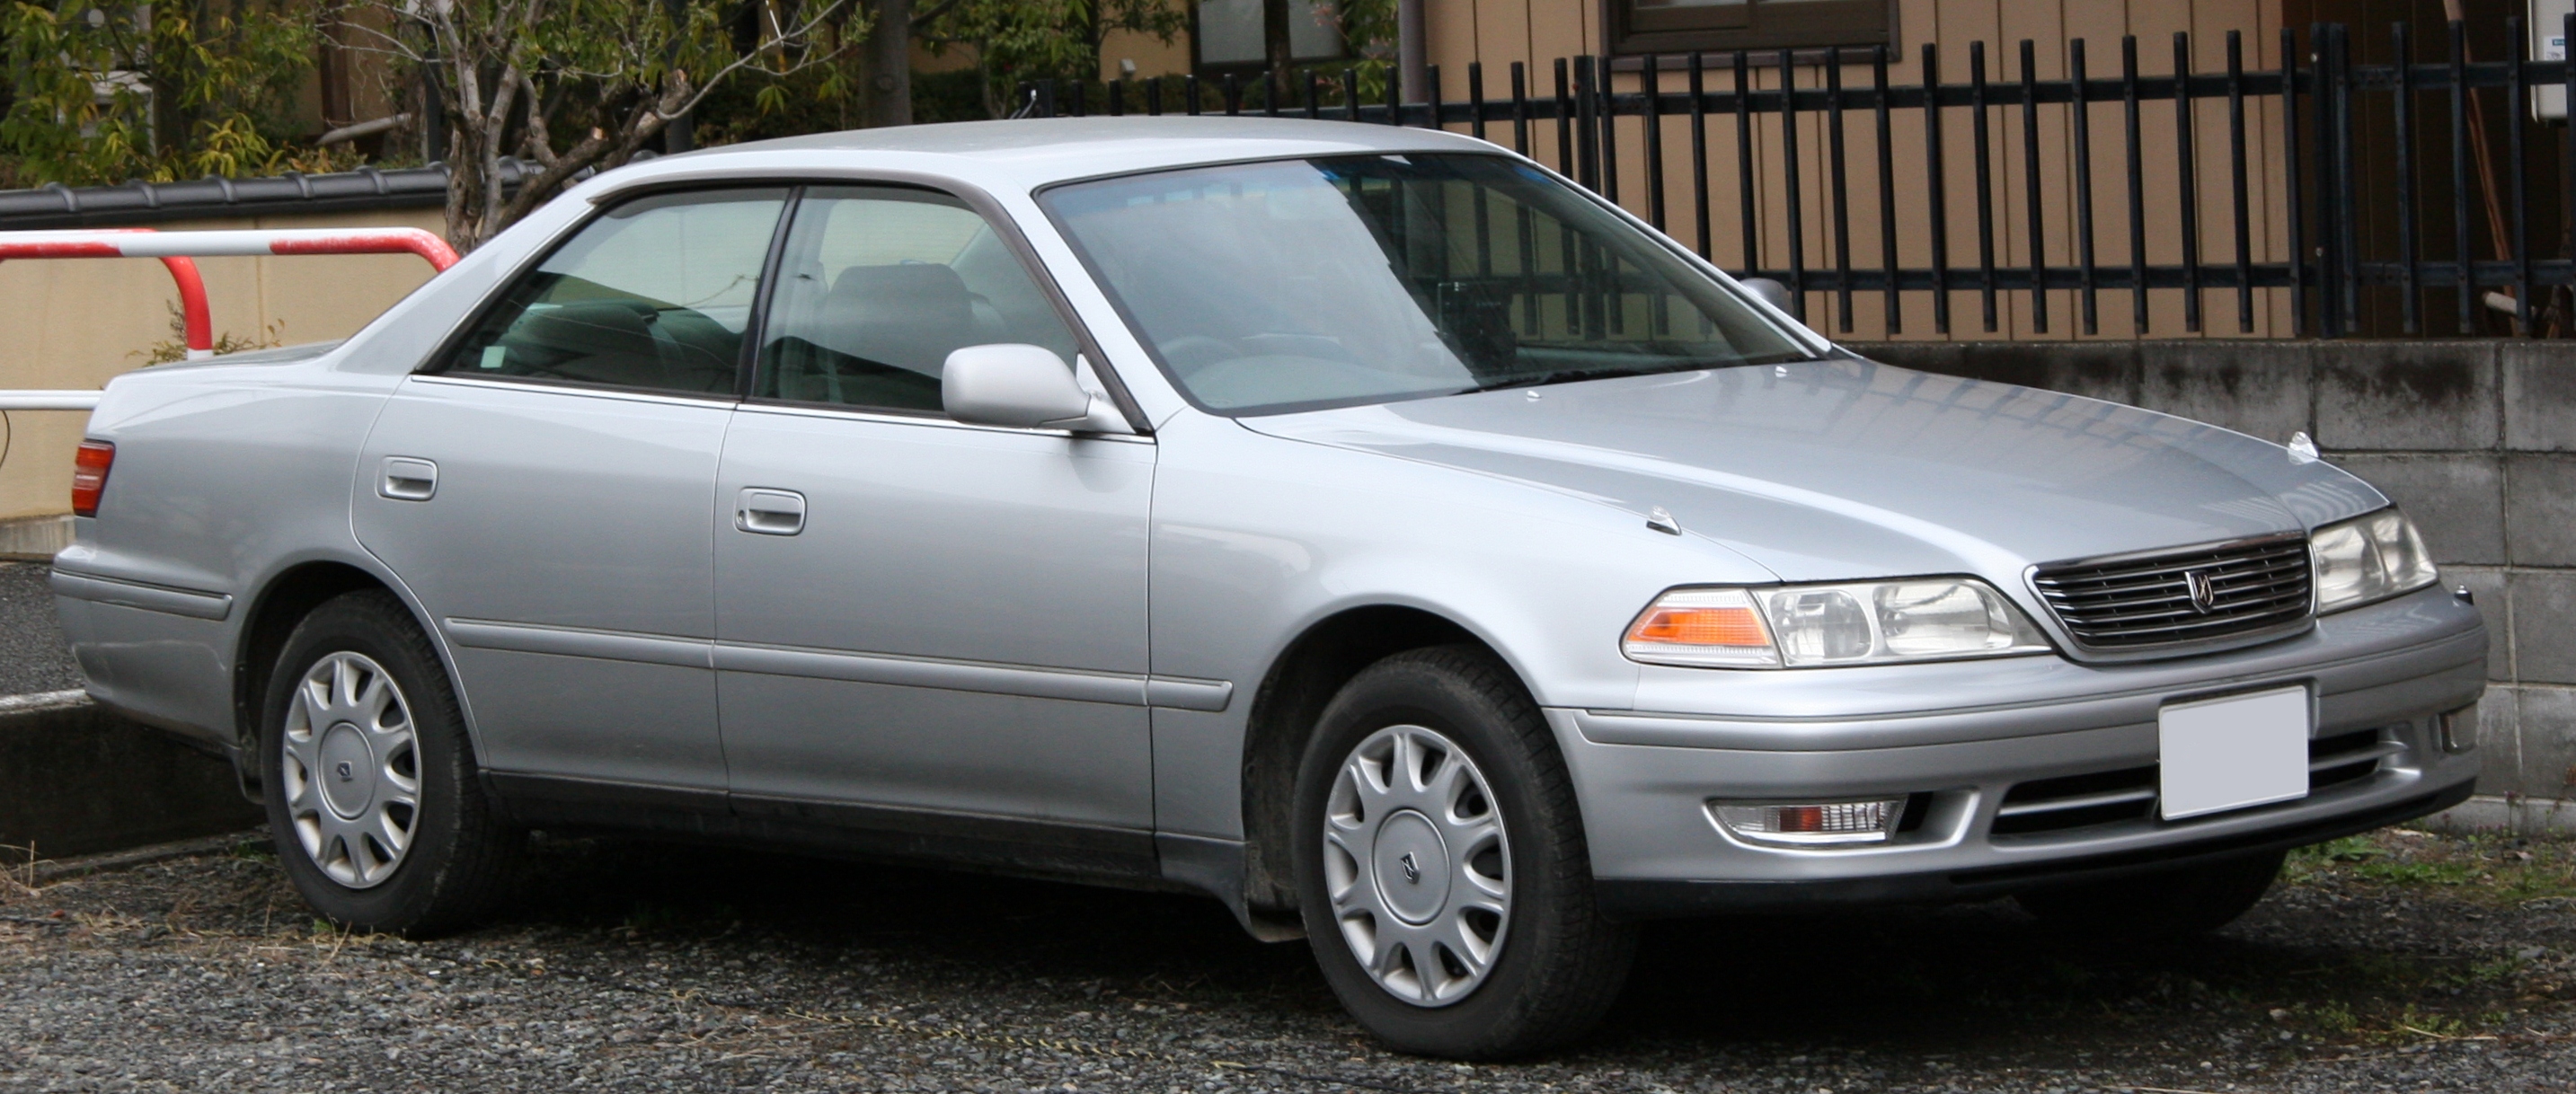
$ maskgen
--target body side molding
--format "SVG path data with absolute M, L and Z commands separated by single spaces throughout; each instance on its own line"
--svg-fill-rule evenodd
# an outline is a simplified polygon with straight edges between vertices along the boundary
M 709 640 L 452 618 L 443 621 L 446 630 L 457 645 L 473 648 L 606 659 L 699 668 L 712 667 Z
M 215 621 L 226 619 L 234 600 L 231 595 L 180 589 L 88 574 L 77 573 L 57 568 L 50 573 L 49 586 L 56 594 L 89 601 Z

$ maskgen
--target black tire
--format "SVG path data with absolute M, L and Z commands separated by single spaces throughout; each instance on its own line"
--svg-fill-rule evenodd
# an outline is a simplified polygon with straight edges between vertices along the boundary
M 439 659 L 407 609 L 388 592 L 363 591 L 341 595 L 317 607 L 291 631 L 269 681 L 257 747 L 271 832 L 280 862 L 302 896 L 326 919 L 347 928 L 428 937 L 469 927 L 504 897 L 526 835 L 506 822 L 483 791 L 455 695 Z M 384 876 L 359 886 L 336 880 L 306 847 L 290 806 L 286 765 L 289 711 L 308 672 L 345 653 L 374 662 L 399 691 L 411 733 L 408 773 L 417 783 L 415 814 L 409 818 L 410 840 Z
M 2281 870 L 2286 852 L 2274 851 L 2104 881 L 2029 891 L 2016 895 L 2017 904 L 2052 930 L 2076 936 L 2135 941 L 2170 939 L 2212 932 L 2234 921 L 2261 900 Z
M 1598 1023 L 1623 985 L 1635 951 L 1636 928 L 1604 919 L 1594 897 L 1588 850 L 1570 777 L 1540 711 L 1506 666 L 1480 647 L 1446 646 L 1399 653 L 1367 668 L 1344 687 L 1322 713 L 1298 772 L 1293 852 L 1302 918 L 1324 976 L 1348 1011 L 1371 1032 L 1398 1051 L 1458 1059 L 1494 1059 L 1535 1053 L 1581 1037 Z M 1424 1006 L 1396 997 L 1365 969 L 1338 925 L 1326 883 L 1324 825 L 1334 785 L 1352 751 L 1387 727 L 1424 726 L 1452 740 L 1483 775 L 1503 830 L 1509 869 L 1509 916 L 1484 978 L 1452 1003 Z

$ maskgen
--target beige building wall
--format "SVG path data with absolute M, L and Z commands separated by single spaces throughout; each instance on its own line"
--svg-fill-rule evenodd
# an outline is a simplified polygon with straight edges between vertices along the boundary
M 2064 79 L 2070 69 L 2069 39 L 2084 39 L 2088 75 L 2097 80 L 2121 74 L 2121 37 L 2136 35 L 2140 75 L 2161 77 L 2174 70 L 2174 32 L 2188 32 L 2192 66 L 2200 73 L 2225 72 L 2228 31 L 2238 31 L 2248 72 L 2278 67 L 2278 0 L 1900 0 L 1888 79 L 1893 87 L 1921 83 L 1921 44 L 1935 41 L 1943 83 L 1968 83 L 1974 43 L 1983 42 L 1988 82 L 2015 83 L 2023 77 L 2019 41 L 2032 40 L 2037 79 Z M 1600 8 L 1593 0 L 1430 0 L 1429 60 L 1441 67 L 1444 97 L 1463 97 L 1470 62 L 1481 62 L 1487 97 L 1508 96 L 1511 62 L 1526 63 L 1533 97 L 1552 95 L 1554 60 L 1601 50 Z M 2027 292 L 1997 294 L 1994 329 L 1986 328 L 1982 293 L 1952 291 L 1949 335 L 1936 334 L 1932 293 L 1907 291 L 1891 326 L 1882 293 L 1855 293 L 1847 317 L 1834 293 L 1809 293 L 1807 320 L 1840 339 L 2057 339 L 2081 337 L 2078 291 L 2050 291 L 2044 333 Z M 1763 115 L 1753 128 L 1754 196 L 1762 238 L 1742 240 L 1736 123 L 1723 115 L 1708 123 L 1712 256 L 1721 267 L 1788 266 L 1786 152 L 1776 115 Z M 2175 105 L 2167 99 L 2140 103 L 2146 257 L 2151 264 L 2182 260 L 2182 195 Z M 2031 231 L 2021 108 L 1997 106 L 1989 114 L 1994 263 L 2001 269 L 2029 266 Z M 2128 173 L 2121 104 L 2095 102 L 2089 108 L 2095 262 L 2107 268 L 2129 262 Z M 2228 117 L 2223 99 L 2194 105 L 2199 248 L 2204 261 L 2231 261 L 2235 255 Z M 2046 263 L 2063 267 L 2077 262 L 2072 108 L 2052 104 L 2039 109 L 2040 231 Z M 2289 251 L 2280 215 L 2282 140 L 2277 99 L 2247 98 L 2251 258 L 2279 262 Z M 1921 111 L 1891 111 L 1896 237 L 1900 267 L 1931 266 L 1932 216 Z M 1844 116 L 1848 247 L 1854 269 L 1879 269 L 1884 254 L 1876 122 L 1869 111 Z M 1973 116 L 1956 107 L 1944 111 L 1942 139 L 1949 265 L 1972 268 L 1980 261 Z M 1797 119 L 1805 267 L 1831 269 L 1838 249 L 1830 193 L 1830 118 L 1808 111 Z M 1689 244 L 1698 232 L 1687 119 L 1666 119 L 1662 133 L 1667 232 Z M 2098 292 L 2099 338 L 2185 337 L 2183 289 L 2151 290 L 2148 328 L 2136 329 L 2127 290 Z M 2233 289 L 2203 289 L 2204 337 L 2287 337 L 2291 331 L 2287 290 L 2258 290 L 2252 332 L 2240 332 Z M 1646 163 L 1639 120 L 1623 117 L 1617 133 L 1619 200 L 1641 214 L 1647 211 Z M 1558 158 L 1553 125 L 1533 125 L 1531 154 L 1554 167 Z M 1845 87 L 1868 87 L 1874 78 L 1865 51 L 1838 72 Z M 1781 81 L 1776 53 L 1752 73 L 1751 86 L 1776 90 Z M 1732 90 L 1732 62 L 1711 55 L 1710 90 Z M 1795 65 L 1797 87 L 1824 87 L 1824 65 Z M 1637 91 L 1641 77 L 1630 71 L 1614 77 L 1619 91 Z M 1684 91 L 1686 75 L 1666 71 L 1662 89 Z M 1509 142 L 1508 124 L 1488 126 L 1490 138 Z
M 156 259 L 63 259 L 0 262 L 0 380 L 0 389 L 98 389 L 116 375 L 141 367 L 155 344 L 177 340 L 178 297 L 165 267 Z M 196 258 L 206 285 L 215 334 L 262 344 L 287 344 L 345 338 L 428 279 L 432 271 L 424 260 L 403 255 Z M 68 513 L 72 456 L 86 424 L 86 412 L 11 411 L 0 431 L 0 524 Z M 164 232 L 221 228 L 417 227 L 441 231 L 441 213 L 435 208 L 414 211 L 253 217 L 158 224 Z

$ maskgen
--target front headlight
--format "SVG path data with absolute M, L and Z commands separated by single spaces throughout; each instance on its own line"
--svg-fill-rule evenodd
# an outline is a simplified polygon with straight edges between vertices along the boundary
M 1703 587 L 1668 590 L 1635 619 L 1621 644 L 1627 657 L 1644 663 L 1699 667 L 1748 668 L 1806 667 L 2035 654 L 2052 649 L 2037 628 L 1993 588 L 1975 578 L 1914 578 L 1892 581 L 1761 587 Z
M 2314 568 L 2316 613 L 2321 614 L 2361 605 L 2434 584 L 2439 575 L 2414 525 L 2397 510 L 2391 508 L 2319 529 L 2311 534 L 2310 545 Z

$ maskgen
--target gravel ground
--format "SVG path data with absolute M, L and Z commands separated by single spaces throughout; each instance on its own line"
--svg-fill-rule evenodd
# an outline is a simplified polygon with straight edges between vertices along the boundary
M 1570 1052 L 1526 1063 L 1468 1066 L 1389 1055 L 1342 1017 L 1300 946 L 1251 942 L 1208 900 L 604 840 L 541 842 L 526 895 L 501 921 L 470 935 L 428 942 L 338 934 L 312 923 L 262 845 L 48 883 L 0 883 L 0 1091 L 774 1090 L 1509 1091 L 2144 1091 L 2565 1090 L 2576 1060 L 2576 845 L 2383 833 L 2302 854 L 2275 895 L 2222 937 L 2160 947 L 2103 947 L 2047 938 L 2006 905 L 1658 926 L 1635 979 L 1604 1032 Z
M 0 696 L 56 691 L 82 687 L 81 677 L 56 620 L 52 595 L 47 585 L 47 569 L 44 565 L 0 562 Z

